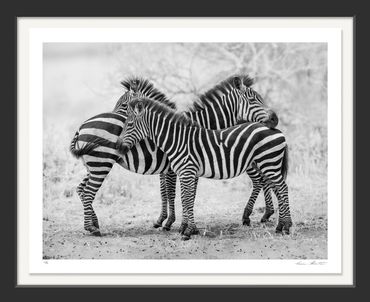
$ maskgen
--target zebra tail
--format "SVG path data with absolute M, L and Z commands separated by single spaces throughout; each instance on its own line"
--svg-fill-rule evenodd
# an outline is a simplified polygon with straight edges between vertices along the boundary
M 281 172 L 284 179 L 285 180 L 286 180 L 288 172 L 288 146 L 286 146 L 282 162 L 282 168 Z
M 89 154 L 90 153 L 96 148 L 100 145 L 99 141 L 87 142 L 82 148 L 78 149 L 76 147 L 76 143 L 78 139 L 79 134 L 77 131 L 71 142 L 70 149 L 70 151 L 74 157 L 79 158 L 83 155 Z

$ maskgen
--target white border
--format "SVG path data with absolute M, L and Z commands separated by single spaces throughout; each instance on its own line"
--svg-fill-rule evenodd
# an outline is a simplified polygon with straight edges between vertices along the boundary
M 216 19 L 134 19 L 54 18 L 50 19 L 20 18 L 18 24 L 18 284 L 127 284 L 333 284 L 338 283 L 351 284 L 352 280 L 352 161 L 352 88 L 352 18 L 313 19 L 255 18 Z M 180 42 L 328 42 L 328 141 L 329 147 L 328 180 L 328 258 L 323 265 L 310 265 L 310 260 L 305 261 L 305 265 L 298 265 L 296 260 L 123 260 L 54 260 L 42 261 L 42 77 L 42 43 L 48 42 Z M 156 274 L 155 278 L 140 274 Z M 346 172 L 341 174 L 342 162 Z M 340 187 L 345 187 L 346 191 L 340 192 Z M 90 273 L 81 278 L 80 273 Z M 344 201 L 341 208 L 338 200 Z M 103 277 L 99 273 L 110 274 Z

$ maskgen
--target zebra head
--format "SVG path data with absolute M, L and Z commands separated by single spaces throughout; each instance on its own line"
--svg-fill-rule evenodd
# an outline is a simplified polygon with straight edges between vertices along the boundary
M 146 109 L 142 102 L 140 98 L 136 98 L 129 102 L 127 109 L 127 114 L 128 114 L 126 122 L 121 134 L 117 141 L 116 148 L 123 156 L 135 145 L 140 141 L 148 136 L 149 131 L 149 127 L 144 118 L 144 114 Z
M 121 82 L 122 85 L 126 90 L 125 94 L 121 96 L 119 100 L 118 100 L 114 109 L 114 113 L 122 114 L 123 116 L 127 116 L 127 104 L 132 100 L 138 98 L 143 98 L 147 97 L 157 101 L 171 108 L 175 109 L 175 103 L 168 99 L 165 94 L 160 91 L 148 80 L 140 77 L 134 76 L 127 79 Z
M 135 98 L 135 92 L 132 91 L 132 90 L 128 90 L 130 91 L 127 91 L 120 97 L 115 106 L 113 111 L 114 113 L 123 114 L 125 117 L 127 114 L 127 109 L 128 103 L 134 96 Z
M 252 122 L 260 122 L 264 124 L 270 128 L 275 128 L 278 124 L 278 118 L 275 112 L 264 104 L 263 98 L 254 90 L 250 86 L 252 85 L 252 81 L 250 78 L 246 78 L 246 83 L 243 82 L 243 78 L 235 77 L 234 80 L 234 86 L 239 96 L 239 101 L 237 107 L 237 119 Z
M 127 90 L 119 99 L 116 104 L 114 108 L 113 112 L 127 116 L 127 111 L 128 103 L 135 98 L 138 98 L 142 96 L 145 96 L 145 93 L 141 92 L 140 89 L 140 84 L 143 83 L 147 83 L 148 87 L 151 83 L 143 79 L 142 79 L 135 77 L 121 82 L 121 83 Z

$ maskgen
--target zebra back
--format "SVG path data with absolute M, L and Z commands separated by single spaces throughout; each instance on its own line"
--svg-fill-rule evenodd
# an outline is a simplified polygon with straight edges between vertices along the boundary
M 223 81 L 199 97 L 185 113 L 185 115 L 203 127 L 210 129 L 223 129 L 237 124 L 239 120 L 243 119 L 250 122 L 265 122 L 269 120 L 274 113 L 277 119 L 277 115 L 270 109 L 266 107 L 262 98 L 257 92 L 252 89 L 253 79 L 246 75 L 234 75 Z M 272 123 L 274 127 L 278 124 Z

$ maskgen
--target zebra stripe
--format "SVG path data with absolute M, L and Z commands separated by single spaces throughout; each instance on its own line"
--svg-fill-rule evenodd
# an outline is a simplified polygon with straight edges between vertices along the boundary
M 211 130 L 203 128 L 155 101 L 145 98 L 139 98 L 130 102 L 127 110 L 128 118 L 120 138 L 117 144 L 117 149 L 124 155 L 142 139 L 151 139 L 163 150 L 169 159 L 172 170 L 180 177 L 181 195 L 183 210 L 183 216 L 180 230 L 183 234 L 183 240 L 190 239 L 191 235 L 197 233 L 193 211 L 196 188 L 195 183 L 198 177 L 203 177 L 215 179 L 226 179 L 238 176 L 250 169 L 253 165 L 269 187 L 273 189 L 278 198 L 279 210 L 279 222 L 275 231 L 289 233 L 289 229 L 292 224 L 289 207 L 288 196 L 288 188 L 285 182 L 286 173 L 284 173 L 287 157 L 286 151 L 287 147 L 284 135 L 278 129 L 270 129 L 259 123 L 247 123 L 241 124 L 221 130 Z M 177 141 L 176 148 L 171 148 L 173 141 Z M 153 127 L 153 121 L 159 123 L 159 127 Z M 227 165 L 230 169 L 224 169 Z M 157 116 L 162 116 L 161 120 Z

